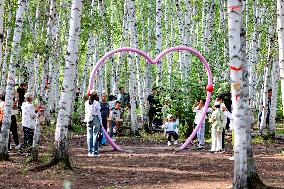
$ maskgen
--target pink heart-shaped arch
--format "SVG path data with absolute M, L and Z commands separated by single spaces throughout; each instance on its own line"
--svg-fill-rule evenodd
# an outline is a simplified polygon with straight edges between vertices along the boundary
M 148 54 L 143 51 L 139 50 L 135 48 L 125 47 L 116 49 L 111 51 L 106 54 L 97 62 L 90 75 L 89 85 L 88 90 L 88 95 L 90 90 L 91 90 L 93 85 L 93 81 L 99 67 L 103 64 L 106 59 L 116 53 L 126 51 L 134 52 L 143 56 L 146 60 L 152 64 L 157 64 L 162 58 L 164 56 L 168 53 L 174 51 L 187 51 L 192 53 L 200 59 L 204 65 L 207 72 L 208 77 L 207 94 L 206 101 L 202 114 L 201 118 L 199 122 L 190 136 L 186 141 L 180 148 L 181 150 L 186 148 L 186 147 L 192 140 L 201 126 L 202 122 L 205 118 L 208 108 L 210 101 L 212 90 L 213 92 L 212 74 L 208 63 L 202 55 L 196 50 L 192 48 L 184 46 L 178 46 L 176 47 L 172 47 L 167 49 L 162 52 L 153 60 Z M 108 141 L 112 146 L 115 150 L 121 150 L 121 148 L 114 143 L 114 142 L 109 136 L 105 129 L 102 126 L 102 129 Z

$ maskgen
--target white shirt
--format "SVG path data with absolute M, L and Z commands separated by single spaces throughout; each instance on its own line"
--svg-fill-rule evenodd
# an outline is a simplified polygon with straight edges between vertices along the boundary
M 98 116 L 100 120 L 101 123 L 101 113 L 100 111 L 101 107 L 99 102 L 98 101 L 94 101 L 90 106 L 89 101 L 88 99 L 85 103 L 85 117 L 84 122 L 89 122 L 93 120 L 93 116 Z
M 225 117 L 230 119 L 230 124 L 229 127 L 231 131 L 233 128 L 233 118 L 232 113 L 228 112 L 230 111 L 225 111 L 224 114 L 224 116 L 227 116 Z
M 193 111 L 194 112 L 196 113 L 194 121 L 195 124 L 198 124 L 200 120 L 204 107 L 202 107 L 199 111 L 198 107 L 195 107 Z M 205 119 L 204 119 L 202 123 L 205 123 Z
M 22 126 L 25 127 L 32 129 L 34 129 L 36 123 L 35 120 L 36 116 L 35 109 L 32 103 L 27 102 L 23 102 L 22 107 Z

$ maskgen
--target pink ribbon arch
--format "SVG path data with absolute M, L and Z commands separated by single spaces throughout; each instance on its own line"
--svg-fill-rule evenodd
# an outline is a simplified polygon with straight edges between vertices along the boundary
M 207 72 L 208 77 L 207 94 L 205 105 L 202 114 L 201 118 L 192 133 L 185 142 L 179 149 L 183 150 L 184 149 L 188 146 L 193 139 L 205 118 L 208 107 L 210 102 L 211 94 L 213 90 L 212 74 L 208 63 L 202 55 L 196 50 L 192 48 L 185 46 L 179 46 L 175 47 L 172 47 L 167 49 L 162 52 L 153 60 L 148 54 L 141 50 L 135 48 L 125 47 L 116 49 L 111 51 L 107 53 L 97 62 L 90 75 L 88 91 L 88 95 L 91 89 L 92 90 L 94 78 L 99 68 L 104 62 L 106 59 L 116 53 L 125 51 L 134 52 L 143 56 L 149 63 L 153 64 L 157 64 L 162 58 L 164 56 L 168 53 L 172 52 L 173 51 L 187 51 L 192 53 L 199 58 L 204 65 Z M 102 129 L 106 137 L 106 138 L 113 148 L 115 150 L 121 150 L 121 149 L 110 137 L 104 128 L 102 126 Z

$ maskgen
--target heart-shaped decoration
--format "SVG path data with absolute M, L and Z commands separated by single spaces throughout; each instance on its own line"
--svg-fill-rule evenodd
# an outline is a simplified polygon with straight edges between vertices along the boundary
M 88 93 L 89 95 L 91 88 L 92 90 L 93 82 L 94 78 L 99 68 L 104 62 L 107 58 L 112 56 L 113 54 L 126 51 L 130 52 L 134 52 L 144 57 L 149 63 L 153 64 L 157 64 L 166 54 L 171 52 L 174 51 L 187 51 L 193 54 L 199 58 L 204 65 L 207 72 L 208 78 L 208 84 L 206 88 L 207 92 L 206 102 L 200 119 L 199 122 L 190 136 L 186 141 L 180 148 L 181 150 L 186 148 L 190 143 L 194 137 L 201 126 L 202 123 L 205 118 L 208 107 L 210 102 L 211 94 L 213 90 L 212 75 L 208 62 L 205 59 L 201 54 L 201 53 L 194 49 L 186 46 L 179 46 L 175 47 L 172 47 L 167 49 L 162 52 L 153 60 L 148 54 L 141 50 L 135 48 L 125 47 L 116 49 L 111 51 L 107 53 L 97 62 L 90 75 L 89 85 L 88 89 Z M 115 143 L 109 136 L 105 129 L 102 126 L 102 129 L 108 141 L 112 146 L 115 150 L 121 150 L 121 148 L 115 144 Z

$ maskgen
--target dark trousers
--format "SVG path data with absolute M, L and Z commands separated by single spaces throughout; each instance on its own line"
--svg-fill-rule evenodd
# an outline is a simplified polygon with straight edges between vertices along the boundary
M 223 129 L 222 134 L 222 149 L 225 149 L 225 129 Z
M 20 147 L 20 151 L 23 151 L 24 149 L 28 149 L 30 153 L 31 150 L 33 141 L 34 129 L 26 128 L 28 127 L 23 127 L 24 137 L 24 141 L 21 145 Z
M 10 132 L 12 132 L 13 138 L 16 146 L 19 145 L 19 141 L 18 137 L 17 128 L 16 116 L 14 115 L 11 116 L 11 121 Z M 9 134 L 9 139 L 8 148 L 10 149 L 11 138 L 11 134 Z
M 167 141 L 171 141 L 172 136 L 174 139 L 174 140 L 178 140 L 178 134 L 173 131 L 168 131 L 166 132 L 167 136 Z

